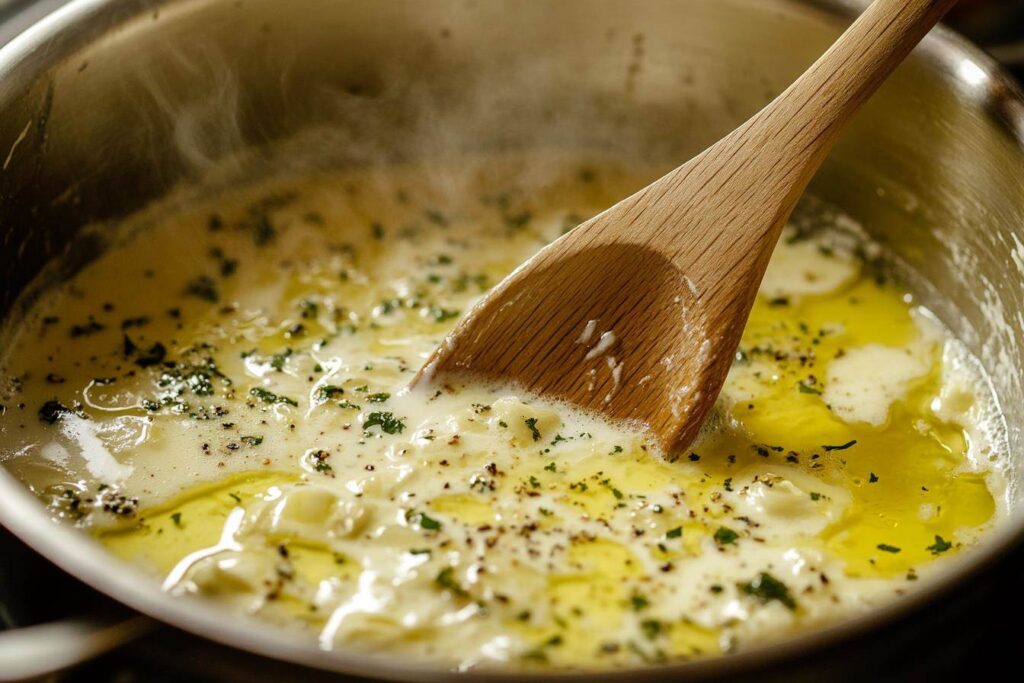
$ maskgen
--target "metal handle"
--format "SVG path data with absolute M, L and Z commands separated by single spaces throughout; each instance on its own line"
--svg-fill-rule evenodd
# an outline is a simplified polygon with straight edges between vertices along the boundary
M 1024 40 L 1018 42 L 1000 45 L 995 45 L 987 47 L 989 53 L 1000 62 L 1008 66 L 1015 68 L 1019 68 L 1024 67 Z
M 85 616 L 72 618 L 8 631 L 0 632 L 0 682 L 29 681 L 67 669 L 104 654 L 153 631 L 158 624 L 145 616 L 134 616 L 117 621 L 96 616 Z

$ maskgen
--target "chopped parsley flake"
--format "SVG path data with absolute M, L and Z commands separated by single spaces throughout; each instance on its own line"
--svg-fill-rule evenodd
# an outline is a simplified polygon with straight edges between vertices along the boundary
M 286 350 L 271 357 L 269 364 L 276 372 L 282 372 L 286 364 L 288 358 L 293 354 L 293 350 L 291 348 L 287 348 Z
M 338 396 L 344 395 L 345 391 L 343 387 L 334 385 L 325 385 L 318 388 L 316 394 L 316 398 L 318 402 L 325 402 L 330 399 L 334 398 Z
M 432 306 L 426 310 L 427 315 L 437 322 L 444 322 L 458 317 L 462 313 L 458 310 L 448 309 L 436 306 Z
M 274 393 L 261 387 L 253 387 L 249 393 L 263 402 L 269 404 L 286 404 L 294 407 L 298 407 L 298 402 L 292 398 Z
M 312 460 L 315 471 L 322 473 L 329 473 L 333 471 L 332 466 L 327 461 L 331 453 L 321 449 L 313 450 L 309 455 L 311 460 Z
M 800 393 L 810 394 L 817 395 L 821 395 L 822 391 L 816 387 L 810 386 L 806 381 L 802 381 L 798 383 L 798 389 Z
M 649 606 L 649 600 L 645 596 L 638 594 L 634 594 L 631 598 L 631 604 L 633 609 L 637 611 L 641 611 Z
M 714 534 L 714 540 L 720 545 L 724 545 L 735 544 L 735 543 L 739 537 L 738 533 L 724 526 L 718 529 Z
M 652 640 L 658 637 L 662 631 L 662 622 L 655 620 L 643 620 L 640 625 L 643 632 L 648 639 Z
M 925 548 L 934 555 L 938 555 L 943 553 L 952 548 L 952 543 L 947 541 L 938 535 L 935 535 L 935 543 Z
M 541 434 L 536 425 L 538 420 L 534 416 L 529 418 L 525 418 L 525 424 L 530 430 L 534 441 L 539 441 L 541 438 Z
M 364 432 L 375 426 L 379 426 L 382 431 L 392 435 L 400 433 L 404 430 L 405 425 L 400 419 L 395 417 L 391 412 L 372 412 L 367 415 L 363 424 Z
M 791 595 L 787 586 L 767 572 L 762 572 L 748 583 L 738 585 L 739 589 L 746 594 L 758 598 L 761 602 L 766 603 L 777 600 L 790 610 L 796 610 L 796 602 Z
M 406 515 L 406 519 L 410 522 L 417 525 L 421 528 L 430 531 L 438 531 L 443 527 L 441 522 L 430 517 L 426 513 L 409 511 Z

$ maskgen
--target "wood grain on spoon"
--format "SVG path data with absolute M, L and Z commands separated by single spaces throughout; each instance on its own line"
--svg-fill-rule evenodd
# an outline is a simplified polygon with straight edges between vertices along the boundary
M 668 453 L 683 449 L 692 441 L 720 392 L 771 254 L 784 225 L 808 183 L 854 113 L 953 4 L 956 0 L 876 0 L 824 55 L 786 91 L 735 131 L 690 161 L 553 242 L 512 273 L 471 310 L 420 371 L 413 383 L 471 377 L 516 384 L 531 392 L 648 428 Z

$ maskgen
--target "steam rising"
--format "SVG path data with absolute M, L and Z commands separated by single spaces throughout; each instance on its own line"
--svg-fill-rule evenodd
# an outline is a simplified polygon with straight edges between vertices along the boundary
M 280 176 L 346 166 L 381 167 L 412 159 L 463 160 L 467 152 L 523 148 L 586 151 L 622 161 L 678 162 L 693 150 L 681 150 L 682 140 L 692 141 L 692 134 L 665 139 L 665 113 L 636 101 L 638 65 L 634 37 L 624 36 L 612 61 L 607 95 L 585 97 L 576 83 L 579 69 L 550 51 L 476 52 L 449 28 L 434 30 L 408 45 L 384 47 L 387 36 L 363 39 L 367 52 L 360 52 L 360 37 L 353 33 L 323 44 L 306 35 L 297 35 L 298 26 L 278 9 L 276 21 L 258 30 L 249 21 L 239 27 L 237 37 L 218 32 L 216 40 L 197 37 L 184 52 L 173 34 L 128 68 L 131 75 L 124 89 L 154 152 L 154 165 L 170 179 L 175 175 L 203 191 Z M 432 180 L 440 193 L 456 203 L 472 170 L 461 167 L 456 175 L 439 170 Z M 525 168 L 513 184 L 529 187 L 549 181 L 557 170 L 540 164 Z M 674 112 L 675 128 L 685 122 Z M 646 117 L 653 126 L 636 125 Z M 160 152 L 170 142 L 169 156 Z

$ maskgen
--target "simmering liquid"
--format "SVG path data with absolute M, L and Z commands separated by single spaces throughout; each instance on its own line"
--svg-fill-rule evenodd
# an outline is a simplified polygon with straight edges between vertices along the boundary
M 451 167 L 409 166 L 320 175 L 253 188 L 168 216 L 142 230 L 125 225 L 107 251 L 70 280 L 45 292 L 22 319 L 10 323 L 2 366 L 0 450 L 5 465 L 36 493 L 56 518 L 81 527 L 117 556 L 148 569 L 172 594 L 203 594 L 225 606 L 306 631 L 324 647 L 388 651 L 462 666 L 613 667 L 717 655 L 849 617 L 900 598 L 978 541 L 1003 513 L 1001 449 L 987 386 L 972 361 L 905 289 L 875 268 L 872 249 L 847 222 L 806 219 L 788 228 L 776 251 L 721 398 L 697 443 L 684 453 L 660 453 L 641 434 L 504 387 L 441 386 L 410 392 L 405 388 L 419 366 L 472 303 L 538 248 L 651 179 L 651 172 L 564 158 L 471 159 Z

